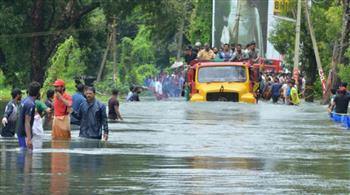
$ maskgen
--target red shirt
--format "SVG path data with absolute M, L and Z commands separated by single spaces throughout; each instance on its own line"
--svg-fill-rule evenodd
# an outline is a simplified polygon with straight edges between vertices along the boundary
M 61 100 L 57 99 L 57 98 L 55 95 L 54 102 L 54 115 L 57 116 L 64 116 L 69 114 L 68 112 L 68 108 Z M 65 92 L 62 96 L 64 97 L 62 98 L 66 100 L 72 104 L 72 97 L 66 93 Z

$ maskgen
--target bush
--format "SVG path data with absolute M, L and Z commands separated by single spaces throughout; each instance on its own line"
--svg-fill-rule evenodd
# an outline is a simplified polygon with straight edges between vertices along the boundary
M 141 82 L 143 82 L 146 78 L 151 77 L 153 77 L 159 74 L 161 72 L 154 66 L 156 65 L 150 64 L 146 64 L 139 66 L 136 70 L 137 75 L 138 75 Z
M 346 66 L 342 65 L 339 65 L 339 76 L 343 83 L 344 82 L 350 83 L 350 65 Z

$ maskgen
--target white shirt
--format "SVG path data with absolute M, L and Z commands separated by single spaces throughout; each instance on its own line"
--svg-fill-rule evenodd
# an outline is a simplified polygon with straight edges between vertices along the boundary
M 130 101 L 131 98 L 133 94 L 134 93 L 130 91 L 127 96 L 126 99 L 126 101 Z
M 162 89 L 162 84 L 158 81 L 156 81 L 155 86 L 155 92 L 160 95 L 162 95 L 163 94 Z

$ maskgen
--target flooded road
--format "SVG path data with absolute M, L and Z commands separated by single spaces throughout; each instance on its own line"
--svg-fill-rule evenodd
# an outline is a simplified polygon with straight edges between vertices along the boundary
M 350 193 L 350 132 L 331 122 L 325 112 L 327 108 L 314 104 L 304 104 L 298 107 L 262 103 L 255 105 L 232 103 L 191 103 L 180 101 L 125 103 L 121 105 L 121 110 L 126 122 L 110 124 L 109 142 L 92 141 L 78 138 L 78 131 L 73 131 L 71 142 L 51 142 L 50 132 L 46 131 L 45 137 L 37 143 L 43 145 L 32 153 L 19 151 L 16 140 L 10 139 L 0 139 L 0 193 L 43 194 L 53 193 L 62 194 L 113 194 L 117 193 L 138 194 L 205 194 L 222 193 L 226 194 L 247 193 L 267 194 L 298 193 Z

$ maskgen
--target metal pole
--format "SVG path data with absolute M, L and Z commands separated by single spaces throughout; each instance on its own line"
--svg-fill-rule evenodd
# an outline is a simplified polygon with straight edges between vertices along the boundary
M 301 11 L 301 0 L 298 0 L 297 11 L 297 15 L 296 32 L 295 44 L 294 55 L 294 61 L 293 78 L 295 79 L 296 83 L 297 84 L 298 84 L 299 76 L 299 68 L 298 70 L 299 59 L 300 41 L 300 35 Z
M 116 18 L 114 15 L 113 19 L 112 30 L 112 48 L 113 64 L 113 81 L 116 81 L 117 75 L 117 71 L 116 54 Z
M 212 3 L 212 47 L 216 46 L 215 45 L 215 8 L 216 0 L 213 0 Z

